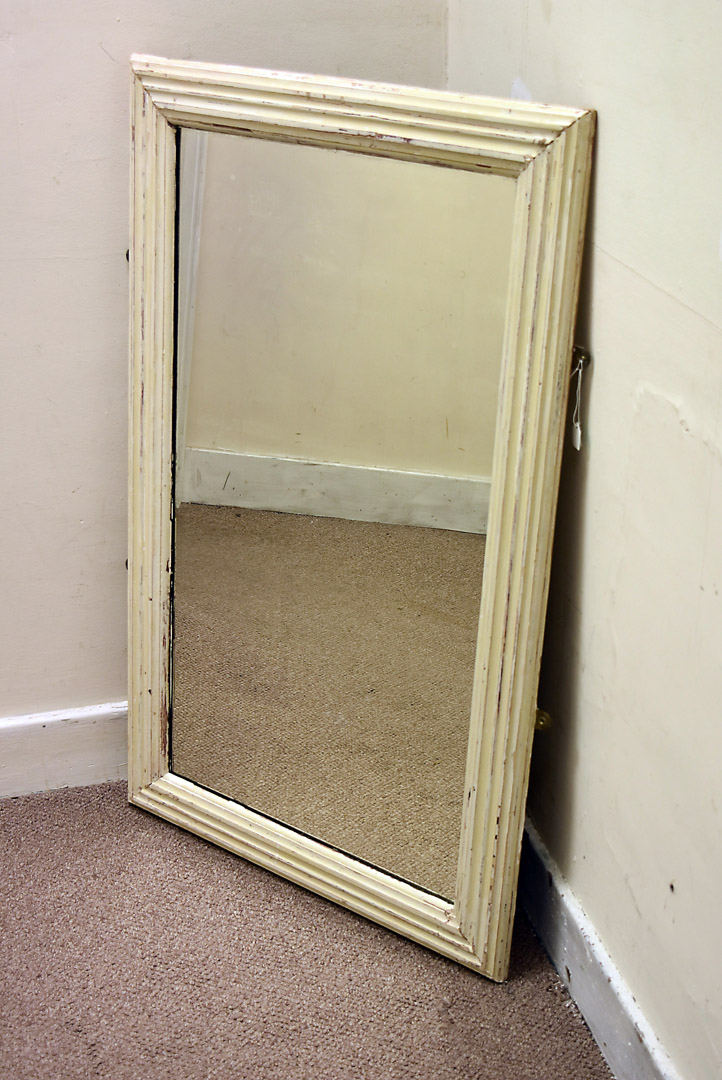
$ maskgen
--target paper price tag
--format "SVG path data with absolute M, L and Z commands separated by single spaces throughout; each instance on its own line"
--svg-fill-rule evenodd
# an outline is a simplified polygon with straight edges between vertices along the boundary
M 582 433 L 580 423 L 574 423 L 572 433 L 572 443 L 575 449 L 579 452 L 582 448 Z
M 572 379 L 576 376 L 577 381 L 576 385 L 575 404 L 572 420 L 572 444 L 576 451 L 582 451 L 581 400 L 582 373 L 591 361 L 590 354 L 583 348 L 575 346 L 573 352 L 573 357 L 575 364 L 571 374 Z

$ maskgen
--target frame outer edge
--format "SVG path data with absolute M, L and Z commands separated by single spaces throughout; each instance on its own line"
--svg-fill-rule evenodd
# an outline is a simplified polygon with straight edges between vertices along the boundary
M 579 110 L 454 93 L 306 75 L 134 56 L 131 62 L 136 75 L 156 107 L 171 123 L 260 137 L 330 146 L 334 148 L 403 158 L 515 177 L 584 113 Z
M 460 933 L 451 904 L 318 842 L 314 841 L 252 811 L 169 773 L 140 790 L 133 800 L 139 806 L 279 875 L 479 972 L 484 972 L 480 960 Z M 238 818 L 247 819 L 239 826 Z
M 175 144 L 172 128 L 153 106 L 138 78 L 133 85 L 132 147 L 131 376 L 131 436 L 129 595 L 131 646 L 129 653 L 129 797 L 167 770 L 167 724 L 168 720 L 171 533 L 171 469 L 172 417 L 175 170 Z M 160 710 L 161 740 L 154 735 L 154 709 Z
M 482 114 L 488 120 L 492 115 L 497 123 L 535 130 L 549 130 L 556 136 L 560 131 L 576 122 L 588 110 L 464 93 L 332 76 L 169 59 L 146 54 L 133 54 L 130 59 L 132 70 L 150 92 L 165 83 L 179 83 L 203 84 L 205 91 L 223 88 L 234 90 L 244 88 L 306 98 L 320 96 L 335 102 L 355 105 L 367 103 L 371 100 L 392 110 L 417 112 L 424 107 L 428 115 L 441 117 L 449 113 L 456 119 L 472 120 Z
M 545 318 L 542 352 L 546 362 L 539 378 L 547 399 L 540 402 L 541 418 L 535 429 L 534 480 L 531 497 L 535 503 L 531 534 L 527 538 L 524 566 L 525 583 L 520 594 L 527 598 L 526 611 L 520 610 L 523 647 L 519 661 L 518 709 L 508 735 L 512 744 L 506 751 L 513 765 L 503 778 L 501 821 L 508 823 L 506 830 L 501 829 L 492 892 L 487 959 L 495 978 L 505 978 L 508 970 L 533 737 L 536 700 L 544 632 L 544 614 L 548 597 L 554 529 L 560 477 L 574 333 L 580 282 L 585 220 L 588 202 L 594 114 L 587 113 L 556 142 L 549 152 L 550 157 L 560 156 L 554 194 L 559 201 L 553 236 L 546 242 L 553 247 L 553 261 L 549 268 L 549 305 Z M 571 195 L 569 213 L 562 213 L 569 191 Z
M 471 740 L 466 789 L 474 794 L 465 808 L 458 887 L 461 924 L 485 960 L 488 975 L 500 981 L 507 975 L 533 729 L 533 717 L 543 635 L 543 614 L 547 594 L 574 321 L 579 284 L 583 222 L 587 202 L 593 116 L 587 113 L 583 121 L 561 136 L 542 159 L 537 159 L 519 182 L 519 197 L 532 200 L 524 242 L 529 257 L 520 254 L 522 236 L 517 237 L 515 260 L 524 262 L 524 277 L 518 296 L 518 340 L 507 347 L 517 358 L 513 371 L 505 373 L 512 385 L 504 391 L 506 410 L 499 420 L 500 432 L 494 482 L 502 492 L 489 527 L 494 540 L 485 579 L 495 584 L 492 594 L 482 598 L 481 641 L 485 626 L 504 627 L 502 640 L 490 638 L 485 686 L 476 688 L 472 724 L 482 722 L 476 745 Z M 522 382 L 522 349 L 531 333 L 530 378 Z M 582 185 L 571 183 L 581 173 Z M 503 617 L 498 604 L 507 605 Z

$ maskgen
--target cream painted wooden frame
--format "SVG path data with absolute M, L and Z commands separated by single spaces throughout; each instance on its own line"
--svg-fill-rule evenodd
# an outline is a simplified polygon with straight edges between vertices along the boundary
M 129 797 L 131 802 L 499 981 L 507 974 L 534 719 L 587 195 L 594 121 L 593 112 L 344 80 L 136 56 L 132 57 L 131 350 L 129 749 Z M 475 673 L 457 885 L 453 903 L 413 886 L 169 772 L 169 718 L 171 695 L 171 606 L 176 224 L 176 132 L 185 127 L 328 147 L 512 177 L 516 185 L 512 259 L 492 479 L 490 514 Z

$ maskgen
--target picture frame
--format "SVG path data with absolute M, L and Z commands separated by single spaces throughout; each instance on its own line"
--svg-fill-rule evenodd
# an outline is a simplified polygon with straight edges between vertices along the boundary
M 507 975 L 533 731 L 589 182 L 595 116 L 589 111 L 358 81 L 136 55 L 132 57 L 131 316 L 129 601 L 129 801 L 499 982 Z M 456 891 L 449 902 L 174 774 L 171 767 L 174 390 L 177 325 L 177 172 L 179 132 L 185 127 L 297 143 L 512 178 L 516 186 L 511 265 L 497 422 Z

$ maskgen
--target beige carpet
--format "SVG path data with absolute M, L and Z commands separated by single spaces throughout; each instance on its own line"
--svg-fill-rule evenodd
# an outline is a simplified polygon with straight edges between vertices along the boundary
M 516 924 L 509 982 L 500 986 L 128 805 L 124 784 L 112 784 L 0 801 L 0 1078 L 11 1080 L 611 1080 L 601 1055 L 524 920 Z
M 422 528 L 183 504 L 177 518 L 175 577 L 174 685 L 171 738 L 173 771 L 448 898 L 454 891 L 484 544 L 482 536 Z

